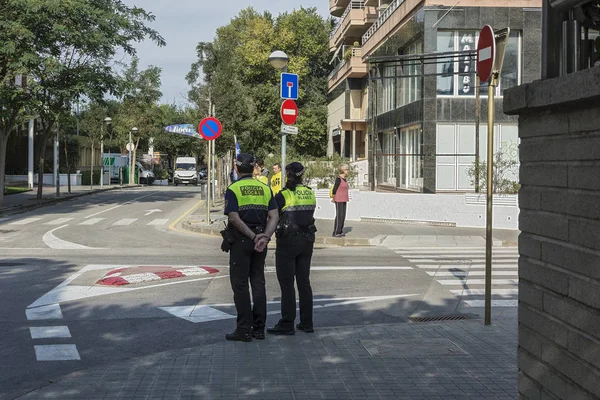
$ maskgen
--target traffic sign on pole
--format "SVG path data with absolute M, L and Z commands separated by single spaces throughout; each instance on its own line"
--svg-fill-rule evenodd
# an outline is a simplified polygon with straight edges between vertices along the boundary
M 281 74 L 281 98 L 286 99 L 297 100 L 298 96 L 299 78 L 297 74 L 293 74 L 285 72 Z
M 282 103 L 281 110 L 281 117 L 283 122 L 287 125 L 293 125 L 298 117 L 298 108 L 294 100 L 287 99 Z
M 288 134 L 298 134 L 298 127 L 289 125 L 282 124 L 281 127 L 281 133 Z
M 477 49 L 477 73 L 482 83 L 483 82 L 487 82 L 490 78 L 492 74 L 495 62 L 496 52 L 496 43 L 494 31 L 491 26 L 487 25 L 481 29 Z
M 198 130 L 200 135 L 205 139 L 210 141 L 215 139 L 219 137 L 222 131 L 222 126 L 219 120 L 213 117 L 207 117 L 202 120 L 199 125 Z

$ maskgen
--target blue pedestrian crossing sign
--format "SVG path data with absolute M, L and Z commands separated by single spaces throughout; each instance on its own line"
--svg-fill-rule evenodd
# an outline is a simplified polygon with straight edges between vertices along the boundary
M 281 98 L 286 99 L 297 100 L 299 91 L 298 86 L 299 82 L 299 78 L 297 74 L 285 73 L 281 73 Z

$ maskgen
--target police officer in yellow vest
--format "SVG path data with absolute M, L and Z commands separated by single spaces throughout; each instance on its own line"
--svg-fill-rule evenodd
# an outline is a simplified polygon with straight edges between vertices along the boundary
M 242 153 L 237 156 L 235 166 L 239 179 L 228 187 L 225 196 L 225 213 L 228 217 L 227 235 L 229 239 L 230 261 L 230 278 L 237 314 L 237 328 L 233 333 L 225 335 L 227 340 L 249 342 L 253 339 L 265 339 L 264 333 L 267 311 L 264 268 L 266 256 L 266 246 L 276 228 L 279 217 L 276 203 L 269 187 L 262 183 L 252 178 L 255 161 L 253 155 Z M 251 302 L 248 281 L 251 285 L 253 306 Z
M 281 191 L 282 187 L 282 174 L 280 164 L 276 163 L 273 166 L 273 175 L 271 179 L 271 188 L 274 195 L 278 194 Z
M 286 185 L 275 197 L 280 214 L 280 218 L 276 233 L 277 240 L 276 255 L 276 270 L 281 289 L 281 318 L 275 326 L 266 330 L 269 334 L 290 335 L 295 334 L 294 326 L 296 315 L 296 307 L 294 279 L 296 279 L 299 297 L 300 322 L 295 328 L 309 333 L 314 332 L 313 323 L 313 299 L 310 281 L 310 268 L 314 245 L 316 228 L 314 224 L 314 214 L 316 206 L 316 200 L 314 192 L 309 187 L 302 185 L 302 176 L 305 168 L 299 162 L 293 162 L 286 167 Z

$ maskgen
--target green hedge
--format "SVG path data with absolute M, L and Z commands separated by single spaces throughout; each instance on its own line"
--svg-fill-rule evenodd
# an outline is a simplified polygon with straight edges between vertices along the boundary
M 85 186 L 90 185 L 90 178 L 91 172 L 88 168 L 87 170 L 82 171 L 82 185 Z M 100 180 L 101 170 L 99 167 L 98 169 L 94 169 L 93 183 L 94 185 L 98 185 L 100 184 Z

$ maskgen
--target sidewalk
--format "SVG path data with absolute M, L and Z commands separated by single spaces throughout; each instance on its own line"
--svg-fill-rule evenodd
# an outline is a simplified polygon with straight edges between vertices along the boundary
M 280 337 L 268 335 L 266 340 L 247 343 L 220 341 L 214 344 L 160 353 L 76 372 L 18 399 L 58 398 L 63 399 L 225 399 L 418 399 L 425 400 L 478 399 L 513 399 L 517 397 L 517 318 L 515 313 L 495 319 L 494 325 L 486 327 L 480 319 L 439 323 L 404 323 L 317 329 L 313 335 L 298 331 L 295 336 Z
M 342 238 L 332 237 L 334 220 L 316 220 L 317 231 L 315 245 L 345 246 L 373 246 L 400 247 L 485 247 L 486 230 L 479 228 L 463 228 L 421 224 L 356 221 L 346 221 L 344 231 L 346 236 Z M 223 221 L 227 220 L 223 213 L 223 202 L 219 199 L 211 209 L 211 225 L 206 225 L 206 202 L 201 202 L 196 209 L 183 220 L 182 225 L 183 229 L 205 235 L 220 236 L 220 232 L 224 227 Z M 493 246 L 517 247 L 519 231 L 495 229 L 493 233 Z
M 0 215 L 7 215 L 17 212 L 21 212 L 30 210 L 47 205 L 54 204 L 69 199 L 83 196 L 105 191 L 131 187 L 136 187 L 140 185 L 127 186 L 113 185 L 106 185 L 101 189 L 99 185 L 95 185 L 92 190 L 89 186 L 72 186 L 70 195 L 68 192 L 68 186 L 60 186 L 60 196 L 56 197 L 56 190 L 55 186 L 44 186 L 42 190 L 42 199 L 37 200 L 37 186 L 31 191 L 4 196 L 3 206 L 0 209 Z

